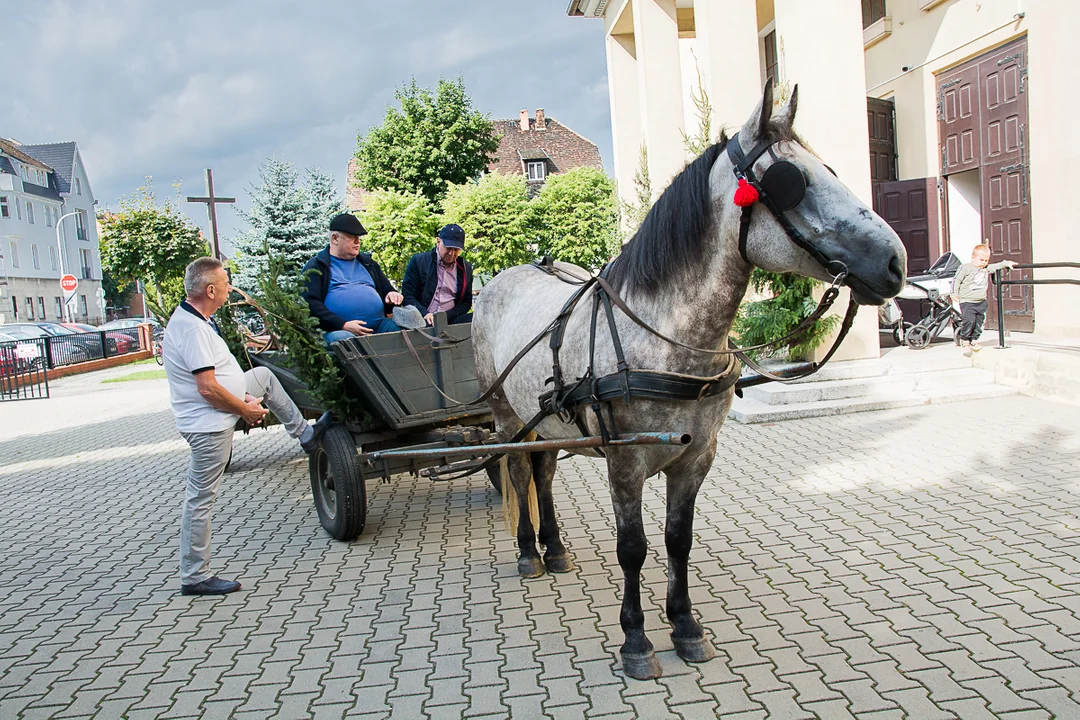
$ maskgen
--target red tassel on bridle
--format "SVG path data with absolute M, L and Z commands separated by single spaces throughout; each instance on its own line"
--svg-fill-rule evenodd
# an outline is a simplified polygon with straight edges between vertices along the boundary
M 734 203 L 740 207 L 747 207 L 758 201 L 759 197 L 759 193 L 753 186 L 749 184 L 745 178 L 739 178 L 738 185 L 734 195 Z

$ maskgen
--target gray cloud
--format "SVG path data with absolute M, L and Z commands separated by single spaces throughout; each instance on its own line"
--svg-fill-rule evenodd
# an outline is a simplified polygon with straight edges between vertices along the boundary
M 0 135 L 31 143 L 77 140 L 89 171 L 95 195 L 103 205 L 113 205 L 152 176 L 159 198 L 171 194 L 174 179 L 182 179 L 184 193 L 202 193 L 202 168 L 213 167 L 217 192 L 236 196 L 244 208 L 260 162 L 272 156 L 331 172 L 344 191 L 345 169 L 357 136 L 380 122 L 395 90 L 414 76 L 421 85 L 432 86 L 438 78 L 462 76 L 477 108 L 495 118 L 515 118 L 520 108 L 540 108 L 598 144 L 610 170 L 611 140 L 602 27 L 598 21 L 565 17 L 566 0 L 471 0 L 467 2 L 338 0 L 304 3 L 269 0 L 169 3 L 134 0 L 56 0 L 22 3 L 5 11 L 5 48 L 10 57 L 26 58 L 16 82 L 0 99 Z M 238 216 L 228 207 L 219 214 L 224 235 L 231 236 L 242 227 Z M 189 206 L 188 214 L 205 227 L 205 211 Z

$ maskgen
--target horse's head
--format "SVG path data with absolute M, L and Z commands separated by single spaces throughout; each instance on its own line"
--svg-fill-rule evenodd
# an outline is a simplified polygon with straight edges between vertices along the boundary
M 792 128 L 797 105 L 797 86 L 786 105 L 774 116 L 771 81 L 756 111 L 726 147 L 726 158 L 719 158 L 713 169 L 714 188 L 726 188 L 723 201 L 731 203 L 737 183 L 745 182 L 757 191 L 759 199 L 753 203 L 754 192 L 744 187 L 738 194 L 740 201 L 756 207 L 748 230 L 742 231 L 739 250 L 749 263 L 773 272 L 793 272 L 827 281 L 846 271 L 845 282 L 859 303 L 879 305 L 899 292 L 905 280 L 906 252 L 896 233 L 852 193 L 818 157 L 805 147 Z

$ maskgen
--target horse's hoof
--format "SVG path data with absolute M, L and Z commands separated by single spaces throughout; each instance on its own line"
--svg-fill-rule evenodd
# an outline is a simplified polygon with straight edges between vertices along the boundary
M 575 567 L 571 557 L 567 552 L 557 556 L 544 556 L 544 564 L 548 572 L 555 573 L 566 573 L 572 571 Z
M 627 676 L 639 680 L 646 680 L 659 678 L 662 674 L 662 669 L 653 651 L 639 655 L 632 655 L 620 651 L 623 668 Z
M 717 655 L 711 642 L 706 638 L 678 638 L 672 637 L 674 647 L 678 656 L 686 662 L 695 663 L 706 662 L 712 659 Z
M 518 571 L 520 576 L 524 578 L 534 578 L 541 577 L 545 572 L 545 567 L 540 558 L 536 556 L 530 557 L 521 557 L 518 561 Z

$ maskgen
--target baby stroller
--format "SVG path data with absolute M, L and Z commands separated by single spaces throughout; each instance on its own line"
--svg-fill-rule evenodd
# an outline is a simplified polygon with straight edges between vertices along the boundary
M 952 327 L 954 343 L 957 336 L 956 331 L 960 321 L 960 315 L 952 306 L 949 297 L 952 291 L 952 281 L 962 262 L 951 252 L 941 256 L 925 274 L 909 277 L 898 298 L 930 301 L 930 311 L 915 323 L 906 322 L 895 300 L 889 300 L 879 311 L 879 320 L 883 326 L 892 327 L 897 344 L 905 344 L 912 349 L 924 349 L 947 327 Z

